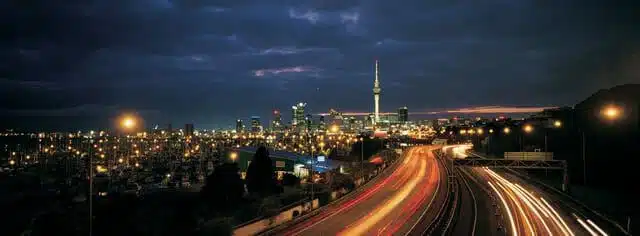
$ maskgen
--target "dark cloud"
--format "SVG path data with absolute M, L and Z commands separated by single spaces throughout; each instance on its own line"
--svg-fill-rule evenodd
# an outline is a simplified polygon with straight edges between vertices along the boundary
M 319 112 L 331 108 L 365 111 L 371 108 L 371 86 L 374 58 L 381 59 L 383 94 L 382 103 L 383 109 L 406 105 L 413 109 L 475 105 L 566 105 L 574 103 L 600 88 L 622 83 L 639 82 L 638 56 L 640 52 L 637 3 L 632 1 L 421 1 L 417 0 L 401 1 L 314 0 L 308 1 L 202 0 L 79 1 L 69 0 L 58 2 L 34 0 L 30 1 L 10 1 L 0 6 L 0 60 L 0 111 L 5 125 L 27 127 L 40 124 L 53 128 L 108 127 L 108 119 L 87 119 L 101 109 L 112 111 L 99 115 L 110 116 L 124 109 L 159 111 L 145 115 L 149 122 L 176 123 L 229 124 L 237 117 L 265 114 L 275 108 L 285 109 L 295 102 L 303 100 Z M 72 114 L 75 120 L 93 121 L 69 123 L 57 118 L 42 121 L 52 114 L 63 114 Z

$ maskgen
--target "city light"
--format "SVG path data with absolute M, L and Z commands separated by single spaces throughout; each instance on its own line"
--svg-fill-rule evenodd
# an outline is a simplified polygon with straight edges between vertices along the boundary
M 604 116 L 608 119 L 613 120 L 617 119 L 620 115 L 621 111 L 621 109 L 615 106 L 611 105 L 607 107 L 602 111 L 602 112 Z
M 558 120 L 556 120 L 553 125 L 555 126 L 553 127 L 560 128 L 562 126 L 562 122 Z
M 137 125 L 137 120 L 134 116 L 130 115 L 125 115 L 120 118 L 120 127 L 126 130 L 133 130 Z
M 533 127 L 530 125 L 525 125 L 523 129 L 524 129 L 525 132 L 530 133 L 533 131 Z
M 236 161 L 238 156 L 239 155 L 235 152 L 231 152 L 230 154 L 230 158 L 232 161 Z
M 510 128 L 506 127 L 503 129 L 503 131 L 505 134 L 509 134 L 511 132 Z
M 339 127 L 336 125 L 332 125 L 330 130 L 331 130 L 332 133 L 337 133 L 339 131 Z

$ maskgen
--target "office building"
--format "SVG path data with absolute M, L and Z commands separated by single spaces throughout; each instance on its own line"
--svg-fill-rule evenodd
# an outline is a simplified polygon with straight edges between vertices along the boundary
M 271 129 L 274 131 L 280 130 L 282 125 L 282 121 L 281 114 L 279 110 L 274 110 L 273 113 L 273 119 L 271 123 Z
M 252 116 L 251 119 L 251 131 L 254 132 L 260 132 L 262 131 L 262 127 L 261 123 L 260 118 L 259 116 Z
M 301 102 L 293 106 L 292 107 L 292 118 L 291 125 L 294 126 L 303 125 L 305 120 L 305 115 L 304 115 L 306 104 L 306 103 Z
M 185 124 L 185 126 L 184 135 L 188 137 L 193 137 L 194 133 L 194 124 Z
M 243 121 L 241 119 L 237 119 L 236 122 L 236 129 L 235 127 L 236 133 L 243 133 L 244 129 Z
M 406 107 L 400 107 L 402 108 L 398 108 L 397 112 L 398 122 L 403 123 L 407 123 L 405 122 L 409 121 L 408 116 L 408 108 Z

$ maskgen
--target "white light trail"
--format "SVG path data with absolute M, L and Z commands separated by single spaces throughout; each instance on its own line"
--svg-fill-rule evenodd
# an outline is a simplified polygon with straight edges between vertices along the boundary
M 517 236 L 518 234 L 514 219 L 509 207 L 505 199 L 504 198 L 493 184 L 490 184 L 492 183 L 488 181 L 488 183 L 490 186 L 496 193 L 501 200 L 501 202 L 502 202 L 506 212 L 507 212 L 509 220 L 511 225 L 513 236 Z
M 589 219 L 587 219 L 587 223 L 588 223 L 593 227 L 601 234 L 604 236 L 608 236 L 608 234 L 603 231 L 605 230 L 603 230 L 592 221 Z
M 599 236 L 596 232 L 591 229 L 583 220 L 578 217 L 574 215 L 574 216 L 580 225 L 584 228 L 593 236 Z
M 571 236 L 575 235 L 574 234 L 571 230 L 567 225 L 560 215 L 555 210 L 544 198 L 540 197 L 540 198 L 542 201 L 551 211 L 557 218 L 569 233 Z

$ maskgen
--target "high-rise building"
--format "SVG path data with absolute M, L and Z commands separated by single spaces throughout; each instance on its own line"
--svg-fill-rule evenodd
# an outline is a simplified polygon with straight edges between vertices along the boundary
M 241 119 L 237 119 L 236 122 L 236 129 L 235 127 L 236 133 L 243 133 L 244 129 L 243 121 Z
M 307 114 L 304 119 L 305 129 L 309 130 L 313 129 L 312 128 L 313 123 L 312 116 L 311 114 Z
M 194 134 L 194 124 L 185 124 L 185 128 L 184 133 L 185 136 L 190 136 L 191 138 Z
M 292 107 L 292 120 L 291 124 L 292 126 L 296 126 L 304 124 L 305 119 L 304 110 L 305 112 L 306 103 L 301 102 L 293 106 Z
M 380 86 L 379 75 L 379 62 L 377 59 L 375 62 L 375 77 L 373 90 L 374 100 L 374 117 L 373 124 L 374 124 L 380 121 L 379 110 L 379 103 L 381 90 Z
M 261 123 L 260 118 L 259 116 L 252 116 L 251 119 L 251 131 L 254 132 L 260 132 L 262 131 L 262 127 Z
M 272 121 L 271 124 L 271 129 L 275 131 L 280 129 L 282 125 L 282 121 L 281 114 L 279 110 L 274 110 L 273 113 L 274 116 Z
M 397 113 L 398 118 L 398 122 L 402 123 L 406 123 L 409 119 L 408 118 L 408 108 L 406 107 L 400 107 L 402 108 L 398 108 Z
M 321 115 L 319 119 L 318 129 L 320 130 L 324 130 L 326 129 L 325 116 Z

